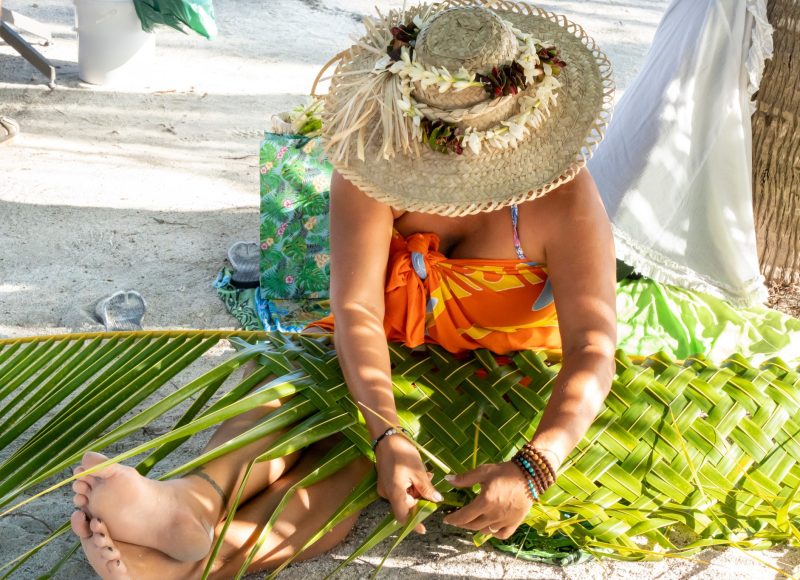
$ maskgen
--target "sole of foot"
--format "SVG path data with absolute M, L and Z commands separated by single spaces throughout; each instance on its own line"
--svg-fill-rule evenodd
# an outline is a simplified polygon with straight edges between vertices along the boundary
M 203 559 L 208 553 L 212 544 L 214 523 L 208 521 L 197 499 L 187 492 L 188 480 L 155 481 L 144 477 L 131 467 L 113 464 L 76 480 L 73 485 L 75 505 L 103 523 L 117 541 L 141 546 L 157 550 L 178 561 L 191 562 Z M 81 473 L 104 462 L 109 458 L 97 453 L 87 453 L 76 472 Z

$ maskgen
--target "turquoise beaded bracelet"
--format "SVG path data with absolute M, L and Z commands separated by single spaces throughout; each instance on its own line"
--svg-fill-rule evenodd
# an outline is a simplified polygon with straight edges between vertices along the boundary
M 528 490 L 531 500 L 535 502 L 539 500 L 539 495 L 537 492 L 534 482 L 534 478 L 535 470 L 531 470 L 530 467 L 526 467 L 523 463 L 524 460 L 520 456 L 515 456 L 512 460 L 513 463 L 519 467 L 526 479 Z

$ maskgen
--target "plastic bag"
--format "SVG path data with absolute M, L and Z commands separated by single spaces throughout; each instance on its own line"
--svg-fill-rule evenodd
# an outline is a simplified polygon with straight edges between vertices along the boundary
M 217 28 L 214 13 L 212 0 L 133 0 L 137 14 L 141 22 L 144 31 L 151 32 L 156 25 L 165 25 L 185 33 L 192 30 L 208 39 L 213 38 L 217 33 Z

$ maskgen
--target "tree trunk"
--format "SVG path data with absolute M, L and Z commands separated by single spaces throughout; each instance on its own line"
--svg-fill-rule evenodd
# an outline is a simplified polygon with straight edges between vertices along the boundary
M 758 248 L 762 272 L 768 281 L 800 283 L 800 0 L 768 0 L 768 18 L 774 29 L 774 56 L 767 63 L 757 96 L 757 110 L 753 117 L 753 175 L 754 207 Z

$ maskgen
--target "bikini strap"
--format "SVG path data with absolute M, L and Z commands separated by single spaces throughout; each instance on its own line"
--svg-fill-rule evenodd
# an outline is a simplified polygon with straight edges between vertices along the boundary
M 513 232 L 513 240 L 517 257 L 521 260 L 527 260 L 521 246 L 519 235 L 518 223 L 519 219 L 519 213 L 517 204 L 510 205 L 511 213 Z

